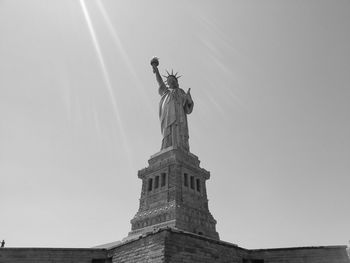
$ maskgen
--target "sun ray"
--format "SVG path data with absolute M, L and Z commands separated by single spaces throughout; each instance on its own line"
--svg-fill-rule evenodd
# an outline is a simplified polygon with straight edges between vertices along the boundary
M 144 96 L 147 97 L 144 86 L 139 79 L 138 75 L 136 73 L 129 57 L 124 47 L 120 38 L 117 33 L 105 8 L 101 1 L 102 0 L 98 0 L 96 1 L 99 11 L 100 11 L 110 33 L 116 45 L 118 50 L 121 55 L 123 60 L 126 64 L 128 69 L 132 76 L 132 79 L 137 83 L 135 83 L 137 87 L 141 87 Z M 148 106 L 151 107 L 150 102 L 147 100 L 149 104 Z
M 123 147 L 127 155 L 128 160 L 131 168 L 132 168 L 131 155 L 130 150 L 128 146 L 127 139 L 124 129 L 122 120 L 116 99 L 115 98 L 109 74 L 104 60 L 99 42 L 94 28 L 92 23 L 91 18 L 84 0 L 80 0 L 80 3 L 90 34 L 100 65 L 109 96 L 110 97 L 114 113 L 115 114 L 119 130 L 122 137 L 122 141 Z

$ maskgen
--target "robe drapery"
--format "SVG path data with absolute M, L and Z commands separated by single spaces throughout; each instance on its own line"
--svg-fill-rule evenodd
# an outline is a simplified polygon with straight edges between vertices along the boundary
M 193 109 L 193 102 L 190 95 L 185 93 L 182 89 L 178 88 L 172 89 L 162 85 L 159 89 L 159 93 L 161 96 L 159 107 L 159 115 L 161 126 L 161 132 L 163 136 L 161 150 L 171 146 L 175 148 L 181 148 L 186 151 L 189 151 L 189 143 L 188 141 L 189 137 L 187 119 L 187 114 L 191 113 Z

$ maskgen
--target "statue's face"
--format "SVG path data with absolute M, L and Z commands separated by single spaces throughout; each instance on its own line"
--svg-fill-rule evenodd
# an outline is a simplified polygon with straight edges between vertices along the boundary
M 169 76 L 167 79 L 167 84 L 168 84 L 170 88 L 175 89 L 173 88 L 178 88 L 178 82 L 176 78 L 172 76 Z

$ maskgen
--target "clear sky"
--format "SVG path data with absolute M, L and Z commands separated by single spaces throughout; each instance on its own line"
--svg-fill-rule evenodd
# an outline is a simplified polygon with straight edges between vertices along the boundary
M 137 212 L 141 186 L 137 171 L 147 166 L 147 159 L 160 149 L 161 138 L 159 121 L 157 84 L 149 62 L 152 56 L 160 57 L 160 72 L 173 69 L 181 74 L 180 85 L 185 91 L 190 88 L 195 103 L 194 112 L 189 116 L 190 150 L 200 158 L 202 167 L 212 172 L 207 185 L 210 211 L 217 220 L 217 229 L 222 240 L 248 248 L 331 245 L 345 245 L 350 237 L 350 4 L 349 0 L 325 1 L 321 0 L 295 1 L 271 0 L 170 1 L 63 0 L 58 1 L 36 0 L 1 0 L 0 8 L 0 239 L 6 239 L 7 246 L 88 247 L 123 239 L 130 230 L 130 220 Z

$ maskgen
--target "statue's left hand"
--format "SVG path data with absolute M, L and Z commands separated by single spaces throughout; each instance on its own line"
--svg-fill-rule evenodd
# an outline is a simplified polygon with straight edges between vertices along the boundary
M 187 95 L 187 101 L 188 103 L 192 103 L 193 101 L 192 100 L 191 93 L 190 92 L 191 88 L 189 88 L 186 95 Z

